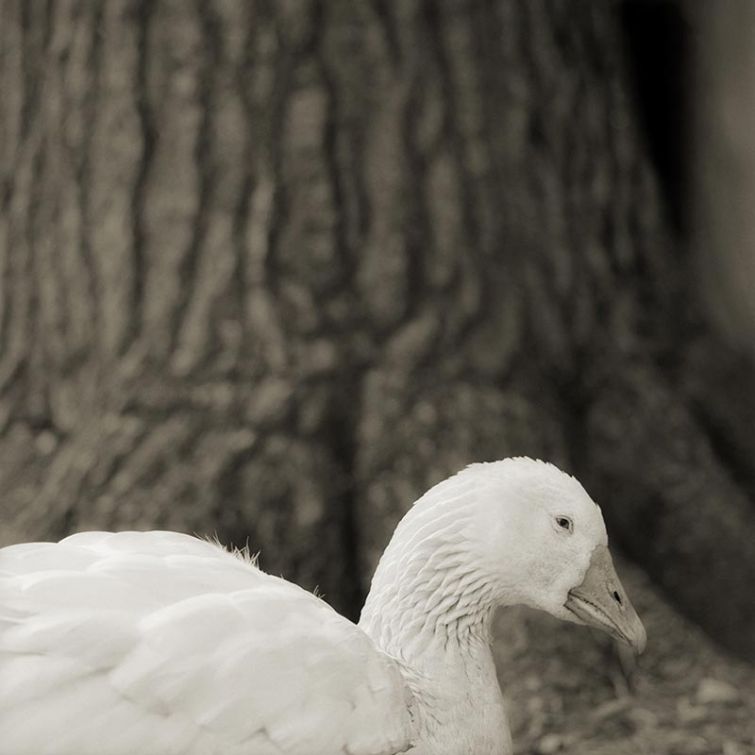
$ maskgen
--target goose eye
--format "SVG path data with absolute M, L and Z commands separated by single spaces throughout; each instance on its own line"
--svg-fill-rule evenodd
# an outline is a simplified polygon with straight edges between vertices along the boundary
M 568 517 L 559 515 L 561 516 L 556 516 L 555 520 L 558 526 L 562 529 L 569 532 L 569 533 L 573 532 L 573 525 L 572 520 Z

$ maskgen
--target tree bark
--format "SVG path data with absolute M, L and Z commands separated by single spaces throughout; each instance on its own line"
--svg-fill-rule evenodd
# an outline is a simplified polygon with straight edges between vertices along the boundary
M 688 254 L 669 234 L 652 168 L 636 125 L 623 63 L 616 5 L 545 1 L 260 2 L 149 0 L 37 3 L 3 0 L 0 30 L 0 172 L 0 483 L 5 540 L 57 537 L 82 528 L 160 527 L 208 533 L 262 551 L 262 567 L 321 590 L 339 609 L 355 616 L 373 564 L 401 512 L 428 485 L 470 461 L 520 454 L 545 457 L 578 473 L 603 506 L 613 538 L 663 586 L 675 603 L 723 644 L 749 658 L 755 658 L 755 545 L 748 533 L 755 480 L 752 428 L 755 400 L 740 387 L 753 377 L 752 365 L 720 344 L 700 313 Z M 740 390 L 742 403 L 732 410 L 731 389 Z
M 751 285 L 755 278 L 755 217 L 752 212 L 755 194 L 755 5 L 745 0 L 731 0 L 724 6 L 694 0 L 688 1 L 686 16 L 694 34 L 695 78 L 691 160 L 694 178 L 694 219 L 691 223 L 702 284 L 703 297 L 710 315 L 730 340 L 746 353 L 755 356 L 755 299 Z

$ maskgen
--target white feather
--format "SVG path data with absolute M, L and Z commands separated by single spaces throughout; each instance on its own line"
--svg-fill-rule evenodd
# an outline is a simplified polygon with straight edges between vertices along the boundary
M 606 549 L 607 537 L 600 512 L 576 480 L 548 465 L 524 458 L 473 466 L 427 491 L 400 523 L 379 564 L 358 626 L 341 617 L 316 596 L 259 570 L 247 553 L 230 554 L 216 543 L 169 532 L 81 533 L 57 543 L 32 543 L 0 549 L 0 755 L 393 755 L 406 751 L 414 755 L 506 755 L 512 748 L 489 642 L 490 619 L 496 606 L 523 602 L 572 621 L 565 603 L 572 588 L 582 584 L 596 549 Z M 573 537 L 554 525 L 554 515 L 567 515 L 574 523 Z M 637 645 L 645 644 L 641 625 L 636 630 Z
M 316 597 L 203 540 L 175 533 L 81 533 L 55 544 L 43 543 L 9 547 L 0 551 L 0 752 L 4 755 L 115 755 L 131 753 L 204 753 L 350 753 L 370 755 L 391 754 L 409 746 L 410 716 L 403 681 L 396 662 L 379 651 L 365 634 Z

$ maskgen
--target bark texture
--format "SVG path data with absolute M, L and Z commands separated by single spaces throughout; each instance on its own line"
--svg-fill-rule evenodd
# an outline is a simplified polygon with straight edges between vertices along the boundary
M 755 17 L 755 5 L 747 0 L 729 0 L 724 7 L 699 0 L 688 0 L 686 18 L 694 34 L 695 75 L 691 162 L 694 170 L 694 218 L 691 224 L 697 251 L 705 299 L 711 315 L 731 340 L 755 358 L 755 296 L 752 289 L 755 278 L 755 214 L 751 211 L 755 200 Z
M 233 0 L 61 0 L 49 4 L 3 0 L 0 46 L 0 476 L 2 540 L 57 537 L 81 528 L 161 527 L 208 533 L 262 551 L 262 567 L 323 591 L 336 607 L 355 615 L 375 561 L 399 516 L 423 488 L 471 461 L 525 454 L 547 458 L 578 473 L 602 506 L 614 538 L 684 610 L 727 647 L 755 658 L 755 542 L 749 532 L 754 484 L 752 365 L 720 344 L 698 312 L 688 254 L 671 239 L 624 75 L 618 12 L 612 3 L 461 0 L 237 2 Z

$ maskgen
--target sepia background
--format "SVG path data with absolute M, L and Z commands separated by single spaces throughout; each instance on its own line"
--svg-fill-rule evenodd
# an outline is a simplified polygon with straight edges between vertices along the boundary
M 601 636 L 518 609 L 501 615 L 495 644 L 519 753 L 665 753 L 741 755 L 755 751 L 755 599 L 755 1 L 643 0 L 0 0 L 0 543 L 57 538 L 80 529 L 165 528 L 210 535 L 261 553 L 262 568 L 319 591 L 340 611 L 356 619 L 377 559 L 400 515 L 423 490 L 470 462 L 523 454 L 547 459 L 576 474 L 603 509 L 622 578 L 649 631 L 648 650 L 636 665 Z

